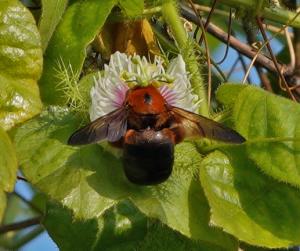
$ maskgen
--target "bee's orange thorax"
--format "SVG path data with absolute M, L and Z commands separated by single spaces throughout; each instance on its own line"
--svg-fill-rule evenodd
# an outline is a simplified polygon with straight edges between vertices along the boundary
M 125 102 L 129 105 L 134 112 L 141 114 L 158 114 L 164 112 L 166 109 L 165 105 L 166 103 L 165 99 L 163 97 L 160 93 L 154 86 L 150 85 L 146 87 L 137 87 L 128 91 L 127 95 L 126 100 Z

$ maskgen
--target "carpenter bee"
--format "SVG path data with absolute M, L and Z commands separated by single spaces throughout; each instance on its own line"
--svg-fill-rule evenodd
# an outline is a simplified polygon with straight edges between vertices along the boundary
M 158 184 L 166 180 L 171 174 L 174 161 L 174 145 L 180 142 L 185 138 L 190 137 L 201 137 L 233 143 L 241 143 L 245 141 L 243 137 L 235 131 L 207 118 L 183 109 L 169 105 L 164 97 L 157 88 L 151 85 L 145 87 L 137 86 L 132 88 L 127 91 L 125 99 L 121 107 L 99 118 L 72 134 L 68 142 L 69 145 L 79 145 L 95 143 L 102 140 L 106 140 L 114 145 L 120 145 L 123 149 L 123 167 L 128 180 L 135 184 L 142 185 L 151 185 Z

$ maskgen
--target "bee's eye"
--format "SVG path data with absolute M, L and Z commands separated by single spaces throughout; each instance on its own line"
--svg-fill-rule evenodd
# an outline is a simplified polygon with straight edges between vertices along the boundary
M 150 95 L 147 93 L 145 93 L 144 96 L 144 103 L 149 104 L 153 103 L 152 102 L 152 98 L 151 95 Z

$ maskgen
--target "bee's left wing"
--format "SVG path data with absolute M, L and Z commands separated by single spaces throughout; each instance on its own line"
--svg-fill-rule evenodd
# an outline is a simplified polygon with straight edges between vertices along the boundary
M 176 107 L 170 107 L 170 112 L 174 117 L 178 124 L 178 126 L 182 126 L 184 133 L 184 137 L 191 137 L 200 136 L 216 140 L 233 143 L 241 143 L 245 141 L 245 138 L 235 131 L 227 127 L 223 126 L 223 125 L 205 117 L 193 113 Z
M 123 136 L 124 136 L 127 130 L 127 111 L 122 107 L 115 110 L 110 113 L 99 118 L 95 120 L 89 124 L 73 133 L 70 137 L 68 141 L 68 145 L 81 145 L 95 143 L 104 139 L 106 139 L 110 142 L 115 142 L 119 140 Z

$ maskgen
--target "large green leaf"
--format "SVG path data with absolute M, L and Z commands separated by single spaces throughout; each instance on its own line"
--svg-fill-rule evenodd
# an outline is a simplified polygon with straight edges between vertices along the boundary
M 209 250 L 214 251 L 225 250 L 204 242 L 195 242 L 177 233 L 164 225 L 158 223 L 146 217 L 129 201 L 123 201 L 106 211 L 103 215 L 87 220 L 74 218 L 71 211 L 56 204 L 51 203 L 48 207 L 44 224 L 48 232 L 57 244 L 61 250 L 68 251 L 68 250 L 113 251 L 129 251 L 133 250 L 150 251 L 162 250 L 166 251 L 170 250 L 183 251 L 187 250 L 192 251 L 205 251 Z
M 68 0 L 42 0 L 42 14 L 39 23 L 39 30 L 41 35 L 41 39 L 43 51 L 47 48 L 48 43 L 52 35 L 62 16 L 65 10 L 68 3 Z
M 120 6 L 124 11 L 126 15 L 132 18 L 136 18 L 140 15 L 142 15 L 144 7 L 144 0 L 133 0 L 129 1 L 125 0 L 119 0 L 119 4 Z
M 237 148 L 227 149 L 229 158 L 223 153 L 217 151 L 208 155 L 202 162 L 200 175 L 202 184 L 210 205 L 212 214 L 211 219 L 213 223 L 235 236 L 240 240 L 250 243 L 250 244 L 272 248 L 287 247 L 300 244 L 300 223 L 298 220 L 300 216 L 300 193 L 298 189 L 294 188 L 287 184 L 281 183 L 261 173 L 252 160 L 247 159 L 245 151 L 241 148 Z
M 66 145 L 67 139 L 78 126 L 78 121 L 66 110 L 52 107 L 38 117 L 18 128 L 15 134 L 15 143 L 17 147 L 17 151 L 24 174 L 31 183 L 54 199 L 58 200 L 65 206 L 72 209 L 76 216 L 85 220 L 100 216 L 105 210 L 123 199 L 129 199 L 147 216 L 156 218 L 170 227 L 193 239 L 198 239 L 213 243 L 228 250 L 234 250 L 237 244 L 234 239 L 218 229 L 209 226 L 209 208 L 199 182 L 194 175 L 200 165 L 201 158 L 193 144 L 189 143 L 180 144 L 176 148 L 174 171 L 169 180 L 160 185 L 144 187 L 131 184 L 125 177 L 120 160 L 112 155 L 108 145 L 93 145 L 81 147 L 71 147 Z
M 88 219 L 81 219 L 75 218 L 71 210 L 62 207 L 58 204 L 50 203 L 47 208 L 44 224 L 49 234 L 57 243 L 61 250 L 113 250 L 114 247 L 121 248 L 131 247 L 134 245 L 146 235 L 147 220 L 137 209 L 133 207 L 128 203 L 121 203 L 108 210 L 103 214 L 95 215 L 94 218 Z M 63 227 L 57 228 L 58 223 Z
M 17 161 L 14 147 L 13 146 L 9 137 L 5 131 L 0 127 L 0 150 L 1 148 L 0 155 L 0 188 L 4 190 L 5 191 L 10 192 L 13 190 L 16 179 L 17 165 Z
M 40 83 L 42 97 L 45 102 L 50 103 L 62 103 L 62 94 L 59 90 L 58 86 L 57 71 L 59 62 L 61 61 L 67 66 L 67 70 L 69 65 L 74 73 L 80 73 L 86 54 L 86 46 L 91 43 L 94 38 L 99 32 L 111 10 L 118 0 L 109 0 L 105 1 L 93 0 L 87 0 L 85 1 L 77 1 L 68 7 L 61 21 L 57 27 L 49 43 L 45 54 L 44 71 Z
M 210 210 L 201 186 L 196 178 L 202 159 L 194 145 L 186 142 L 176 146 L 175 153 L 175 165 L 172 175 L 167 181 L 160 185 L 151 187 L 144 189 L 142 196 L 138 193 L 130 195 L 134 202 L 139 208 L 143 212 L 148 216 L 160 219 L 165 224 L 189 237 L 211 242 L 226 247 L 230 250 L 235 250 L 235 245 L 234 241 L 223 234 L 219 229 L 210 227 L 209 224 Z
M 0 3 L 0 88 L 0 125 L 6 130 L 23 121 L 35 115 L 40 112 L 41 106 L 38 87 L 36 83 L 40 76 L 42 68 L 42 53 L 39 33 L 36 26 L 35 21 L 30 12 L 17 0 L 2 0 Z
M 6 196 L 3 190 L 0 189 L 0 224 L 5 210 L 7 201 Z
M 230 85 L 226 84 L 221 87 L 218 92 L 218 99 L 227 106 L 229 98 L 224 99 L 224 97 L 230 96 L 236 100 L 234 104 L 230 102 L 229 106 L 233 106 L 233 119 L 236 125 L 236 129 L 251 142 L 251 140 L 258 140 L 258 143 L 249 143 L 247 146 L 247 152 L 250 158 L 254 160 L 263 171 L 281 181 L 287 182 L 296 186 L 300 186 L 300 105 L 287 99 L 271 94 L 258 88 L 250 86 L 242 88 L 238 85 Z M 272 138 L 273 142 L 263 140 L 268 138 Z M 284 141 L 285 138 L 295 139 L 296 140 Z
M 240 243 L 240 249 L 243 251 L 272 251 L 270 250 L 277 251 L 297 251 L 297 248 L 293 249 L 292 247 L 288 249 L 284 248 L 276 249 L 278 248 L 274 249 L 266 248 L 254 246 L 249 245 L 245 243 Z
M 98 145 L 92 145 L 81 148 L 73 148 L 65 144 L 67 139 L 75 129 L 78 122 L 75 118 L 68 114 L 68 110 L 59 109 L 54 106 L 47 111 L 43 112 L 39 118 L 34 119 L 17 129 L 15 140 L 18 157 L 24 174 L 29 181 L 51 197 L 62 202 L 66 206 L 72 208 L 78 217 L 86 218 L 90 218 L 102 212 L 107 208 L 114 204 L 114 200 L 104 195 L 103 196 L 93 189 L 94 182 L 104 182 L 110 184 L 112 189 L 114 183 L 118 182 L 118 178 L 114 173 L 116 169 L 121 169 L 119 162 L 110 153 L 106 152 Z M 106 170 L 110 175 L 101 173 L 102 166 L 111 167 Z
M 6 132 L 0 127 L 0 150 L 1 148 L 0 155 L 0 221 L 1 221 L 4 211 L 6 204 L 6 197 L 4 192 L 12 192 L 15 184 L 17 171 L 17 161 L 16 157 L 15 150 Z
M 226 83 L 221 85 L 220 86 L 217 91 L 216 96 L 219 101 L 229 107 L 233 107 L 233 106 L 237 99 L 240 92 L 246 88 L 247 88 L 247 85 L 235 84 L 230 84 Z

